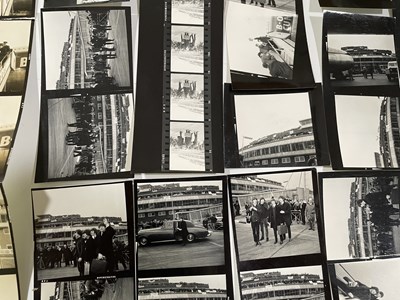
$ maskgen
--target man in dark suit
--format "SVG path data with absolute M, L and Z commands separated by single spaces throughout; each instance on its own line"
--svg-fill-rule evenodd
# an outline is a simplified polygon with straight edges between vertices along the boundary
M 84 252 L 84 242 L 82 238 L 82 232 L 81 230 L 77 230 L 75 233 L 75 244 L 76 254 L 77 266 L 79 273 L 80 277 L 84 275 L 84 262 L 83 258 Z
M 257 198 L 253 198 L 252 202 L 252 206 L 250 206 L 249 210 L 251 215 L 250 219 L 252 230 L 253 237 L 255 244 L 255 246 L 261 245 L 261 243 L 259 241 L 259 235 L 260 227 L 259 229 L 260 223 L 260 205 L 259 207 Z
M 280 215 L 279 217 L 279 212 L 277 209 L 276 202 L 275 200 L 271 200 L 270 203 L 270 208 L 268 214 L 268 220 L 270 224 L 270 226 L 273 230 L 275 239 L 274 245 L 275 244 L 278 242 L 277 235 L 277 227 L 279 223 Z
M 84 262 L 89 264 L 89 269 L 90 271 L 90 266 L 92 263 L 93 259 L 94 259 L 97 257 L 95 241 L 91 238 L 90 234 L 90 230 L 85 230 L 83 233 L 82 237 L 84 245 L 84 247 L 83 258 Z M 87 275 L 89 274 L 84 274 Z
M 268 225 L 268 221 L 267 223 L 268 217 L 269 208 L 264 198 L 260 198 L 260 203 L 259 205 L 260 209 L 259 213 L 260 217 L 260 225 L 261 235 L 260 241 L 264 239 L 264 235 L 267 242 L 268 240 L 269 242 Z
M 187 239 L 188 233 L 186 221 L 182 218 L 178 223 L 177 232 L 178 230 L 178 236 L 179 234 L 182 238 L 182 244 L 184 247 L 187 243 Z
M 280 224 L 285 224 L 287 227 L 289 241 L 291 241 L 291 227 L 290 229 L 291 221 L 291 207 L 289 203 L 281 196 L 280 196 L 278 200 L 279 202 L 278 209 L 280 217 Z M 281 245 L 286 236 L 286 234 L 280 236 L 281 240 Z
M 107 262 L 107 271 L 111 273 L 114 269 L 114 265 L 113 242 L 113 236 L 115 235 L 115 231 L 111 226 L 107 219 L 108 218 L 104 218 L 102 223 L 99 226 L 100 233 L 99 236 L 99 248 L 98 259 L 103 259 L 105 256 L 105 258 Z

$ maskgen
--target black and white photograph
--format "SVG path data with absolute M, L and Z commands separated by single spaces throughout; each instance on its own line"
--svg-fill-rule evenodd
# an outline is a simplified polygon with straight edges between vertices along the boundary
M 18 286 L 17 275 L 15 274 L 7 274 L 3 275 L 0 275 L 0 289 L 2 292 L 2 296 L 5 299 L 15 300 L 20 299 L 19 295 Z
M 271 77 L 292 80 L 293 74 L 297 25 L 297 15 L 287 12 L 251 6 L 243 4 L 230 2 L 227 11 L 227 44 L 229 61 L 229 65 L 231 72 L 241 72 L 253 74 L 265 77 Z
M 89 279 L 85 280 L 49 282 L 41 283 L 40 288 L 40 300 L 69 299 L 83 299 L 110 300 L 129 300 L 134 299 L 134 286 L 135 278 L 127 278 Z
M 13 241 L 12 234 L 10 226 L 8 212 L 2 189 L 0 189 L 0 274 L 1 274 L 2 270 L 9 269 L 15 269 L 16 267 L 14 253 Z M 0 279 L 3 276 L 0 275 Z
M 204 137 L 204 123 L 198 122 L 174 122 L 170 121 L 170 141 L 169 164 L 169 170 L 180 171 L 205 171 L 205 160 Z
M 227 294 L 226 279 L 226 275 L 206 275 L 204 276 L 193 276 L 171 277 L 147 278 L 139 278 L 138 287 L 138 300 L 159 299 L 175 300 L 178 299 L 228 299 Z
M 230 1 L 239 3 L 246 4 L 263 7 L 280 11 L 286 11 L 295 13 L 296 11 L 296 0 L 257 0 L 259 1 L 251 0 L 230 0 Z
M 398 288 L 396 284 L 394 284 L 393 279 L 397 278 L 400 265 L 400 259 L 390 259 L 388 260 L 376 260 L 359 262 L 337 263 L 334 264 L 333 269 L 330 275 L 332 284 L 334 288 L 333 291 L 335 299 L 366 299 L 370 300 L 387 299 L 398 299 Z
M 51 280 L 90 275 L 94 276 L 103 275 L 112 275 L 133 269 L 131 254 L 130 232 L 127 214 L 127 206 L 124 183 L 97 185 L 90 186 L 32 190 L 34 217 L 35 251 L 35 267 L 37 280 Z
M 227 229 L 224 223 L 225 196 L 223 192 L 223 182 L 220 178 L 207 180 L 162 182 L 137 182 L 136 198 L 137 206 L 137 240 L 139 244 L 138 253 L 138 271 L 217 266 L 224 266 L 225 262 L 224 229 Z
M 398 131 L 399 98 L 395 97 L 348 96 L 346 95 L 335 95 L 336 116 L 338 137 L 343 167 L 398 168 L 400 161 L 400 155 L 397 150 L 399 141 L 397 137 Z
M 172 0 L 171 5 L 171 24 L 189 24 L 204 25 L 204 0 Z
M 199 74 L 180 74 L 172 73 L 170 79 L 171 83 L 170 94 L 170 120 L 195 121 L 204 121 L 204 76 Z
M 310 169 L 306 171 L 296 171 L 266 174 L 239 175 L 230 177 L 230 184 L 235 237 L 238 244 L 239 262 L 259 260 L 271 258 L 321 253 L 318 232 L 319 228 L 317 220 L 316 187 L 313 183 L 316 179 L 314 171 Z
M 338 7 L 359 8 L 389 8 L 393 7 L 395 1 L 391 0 L 319 0 L 320 5 L 323 7 Z
M 35 0 L 3 0 L 2 2 L 1 0 L 0 11 L 0 17 L 33 17 L 34 15 Z M 3 35 L 3 30 L 1 30 Z
M 325 299 L 325 293 L 322 266 L 316 266 L 294 267 L 290 268 L 268 269 L 240 272 L 241 300 L 263 299 Z
M 350 87 L 399 86 L 399 79 L 395 48 L 395 18 L 345 13 L 338 13 L 326 12 L 324 15 L 324 29 L 326 36 L 327 45 L 326 49 L 328 61 L 325 76 L 333 87 Z
M 130 31 L 130 8 L 91 8 L 90 9 L 53 11 L 55 10 L 42 11 L 43 37 L 43 49 L 45 85 L 45 90 L 65 90 L 91 88 L 103 90 L 117 89 L 121 87 L 128 88 L 132 86 L 132 74 L 131 65 L 132 61 Z
M 32 30 L 32 26 L 33 22 L 30 20 L 0 20 L 0 27 L 1 36 L 0 49 L 0 94 L 8 93 L 21 95 L 24 94 L 27 75 L 27 70 L 28 66 L 30 45 Z
M 171 25 L 171 57 L 170 68 L 171 72 L 204 73 L 204 28 L 201 26 L 187 26 Z
M 129 0 L 44 0 L 44 7 L 47 8 L 71 7 L 75 6 L 86 5 L 98 4 L 113 3 L 123 2 Z
M 235 95 L 234 101 L 236 122 L 236 132 L 238 143 L 238 149 L 241 167 L 245 168 L 260 167 L 278 167 L 301 166 L 317 165 L 317 160 L 313 126 L 310 105 L 310 101 L 308 93 L 293 93 L 291 94 L 249 95 Z
M 42 129 L 46 134 L 40 146 L 40 150 L 47 166 L 47 170 L 40 170 L 44 165 L 39 164 L 38 175 L 41 180 L 80 177 L 103 174 L 122 173 L 130 171 L 131 163 L 133 128 L 133 103 L 132 94 L 113 94 L 93 95 L 86 94 L 62 98 L 50 98 L 43 104 Z
M 8 157 L 10 152 L 13 140 L 17 122 L 20 113 L 21 105 L 21 96 L 4 96 L 0 98 L 0 179 L 4 176 L 6 169 Z
M 400 251 L 400 238 L 399 189 L 399 177 L 387 175 L 381 172 L 374 175 L 367 173 L 358 172 L 353 174 L 345 173 L 339 176 L 332 173 L 328 176 L 323 176 L 321 180 L 324 221 L 325 225 L 325 236 L 328 260 L 335 260 L 376 257 L 392 255 L 398 255 Z

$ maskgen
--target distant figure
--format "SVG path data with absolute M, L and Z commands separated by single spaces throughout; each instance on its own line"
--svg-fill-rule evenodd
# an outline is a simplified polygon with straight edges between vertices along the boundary
M 182 245 L 185 246 L 186 246 L 187 242 L 188 231 L 186 222 L 183 218 L 178 222 L 177 231 L 177 235 L 180 235 L 182 238 Z
M 306 206 L 305 214 L 307 221 L 309 225 L 309 230 L 315 230 L 315 221 L 316 217 L 315 206 L 313 199 L 310 197 Z

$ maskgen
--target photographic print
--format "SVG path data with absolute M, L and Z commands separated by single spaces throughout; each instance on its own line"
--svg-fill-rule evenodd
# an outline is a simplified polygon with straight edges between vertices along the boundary
M 204 123 L 186 122 L 174 122 L 170 121 L 170 142 L 169 165 L 169 170 L 192 171 L 205 171 L 205 161 L 204 138 Z
M 1 40 L 0 45 L 0 93 L 2 94 L 7 93 L 24 95 L 28 63 L 32 24 L 34 23 L 30 20 L 1 20 L 0 23 Z
M 0 17 L 27 17 L 32 16 L 34 15 L 33 10 L 34 12 L 35 1 L 33 0 L 2 0 L 0 6 Z
M 93 95 L 84 94 L 63 98 L 51 98 L 43 105 L 47 119 L 43 117 L 41 126 L 47 133 L 41 147 L 47 161 L 47 179 L 79 177 L 91 175 L 118 173 L 130 171 L 131 162 L 133 127 L 133 103 L 132 94 L 113 94 Z
M 259 260 L 269 258 L 293 256 L 309 254 L 320 253 L 320 247 L 318 234 L 317 213 L 315 194 L 316 187 L 312 184 L 316 175 L 312 170 L 300 171 L 291 172 L 230 176 L 230 182 L 231 196 L 234 215 L 234 230 L 239 252 L 239 262 Z
M 172 73 L 170 78 L 171 82 L 170 97 L 170 120 L 176 120 L 199 121 L 204 121 L 204 76 L 195 74 L 178 74 Z
M 98 185 L 79 187 L 33 190 L 32 194 L 34 215 L 35 253 L 35 267 L 38 280 L 48 280 L 89 275 L 112 275 L 133 268 L 131 264 L 131 249 L 128 226 L 125 190 L 123 182 L 116 184 Z
M 285 11 L 296 13 L 296 0 L 261 0 L 257 1 L 253 0 L 230 0 L 230 1 L 244 4 L 248 4 L 256 6 L 260 5 L 260 7 L 265 7 L 272 10 Z
M 171 57 L 170 68 L 171 72 L 179 72 L 200 73 L 204 73 L 204 28 L 201 26 L 183 26 L 171 25 Z
M 227 39 L 229 63 L 231 72 L 243 72 L 262 76 L 286 79 L 291 80 L 293 77 L 293 71 L 297 24 L 297 16 L 291 13 L 275 10 L 255 7 L 231 2 L 228 7 L 227 14 Z
M 83 5 L 100 4 L 109 3 L 120 2 L 129 1 L 127 0 L 44 0 L 44 7 L 47 8 L 53 7 L 54 8 L 63 7 L 67 7 Z
M 204 0 L 172 0 L 171 5 L 171 24 L 191 24 L 204 25 Z
M 376 260 L 359 262 L 335 263 L 333 267 L 334 271 L 330 274 L 333 287 L 337 287 L 337 293 L 335 293 L 335 289 L 333 289 L 335 299 L 364 299 L 368 300 L 389 299 L 396 299 L 398 296 L 398 290 L 396 284 L 393 284 L 393 278 L 396 278 L 400 264 L 400 259 L 390 259 L 386 260 Z
M 393 7 L 395 1 L 391 0 L 319 0 L 320 6 L 325 7 L 340 7 L 369 8 L 389 8 Z
M 9 219 L 6 205 L 2 189 L 0 189 L 0 274 L 2 270 L 9 269 L 15 269 L 16 267 L 14 255 L 13 245 L 12 234 L 10 227 Z M 1 274 L 0 278 L 2 278 Z
M 9 152 L 10 152 L 13 141 L 16 126 L 21 107 L 21 96 L 4 96 L 0 98 L 0 178 L 2 178 L 5 174 Z
M 352 87 L 399 86 L 398 71 L 395 49 L 394 35 L 395 33 L 395 18 L 345 13 L 336 13 L 326 12 L 324 15 L 324 30 L 327 37 L 327 70 L 325 70 L 326 76 L 333 87 Z
M 320 266 L 307 266 L 303 267 L 284 268 L 252 271 L 246 272 L 240 272 L 241 300 L 263 299 L 306 299 L 325 300 L 325 294 L 322 267 Z
M 209 180 L 162 182 L 137 182 L 136 198 L 137 204 L 137 240 L 139 244 L 138 253 L 138 270 L 159 270 L 163 269 L 220 266 L 225 265 L 224 227 L 224 209 L 223 180 Z
M 238 143 L 241 167 L 247 168 L 256 167 L 280 167 L 317 165 L 316 151 L 310 106 L 310 102 L 308 93 L 295 93 L 293 94 L 249 95 L 235 95 L 234 99 L 236 123 L 236 132 Z
M 62 281 L 41 283 L 40 288 L 40 300 L 71 299 L 77 299 L 115 300 L 129 300 L 134 299 L 134 278 L 109 278 L 107 279 L 92 279 L 72 281 Z
M 336 95 L 335 98 L 337 129 L 342 163 L 344 167 L 358 167 L 399 168 L 399 142 L 397 137 L 399 117 L 398 118 L 399 106 L 399 99 L 395 97 L 348 96 L 342 95 Z
M 379 173 L 373 174 L 359 172 L 354 174 L 344 173 L 339 176 L 331 173 L 328 177 L 323 174 L 321 185 L 322 189 L 327 255 L 328 260 L 375 257 L 379 256 L 396 255 L 400 253 L 399 206 L 399 177 Z M 338 240 L 338 236 L 343 237 Z
M 203 276 L 191 276 L 173 277 L 151 278 L 147 278 L 139 279 L 138 286 L 138 300 L 157 299 L 171 299 L 169 300 L 178 299 L 227 299 L 226 276 L 224 275 L 207 275 Z
M 20 299 L 18 290 L 18 286 L 17 275 L 15 274 L 3 274 L 5 275 L 0 275 L 0 289 L 2 292 L 2 297 L 4 297 L 4 299 L 15 300 L 16 300 Z
M 42 11 L 43 37 L 43 46 L 45 85 L 45 90 L 58 90 L 92 88 L 107 90 L 132 86 L 131 61 L 131 41 L 128 34 L 130 30 L 127 25 L 129 18 L 129 8 L 112 9 L 106 8 L 89 8 L 91 9 L 54 11 Z

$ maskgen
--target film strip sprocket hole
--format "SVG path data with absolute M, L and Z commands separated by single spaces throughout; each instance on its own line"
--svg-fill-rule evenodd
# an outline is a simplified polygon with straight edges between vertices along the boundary
M 211 81 L 211 0 L 165 0 L 164 39 L 164 65 L 163 84 L 162 157 L 161 170 L 166 171 L 200 171 L 213 172 L 212 143 Z

